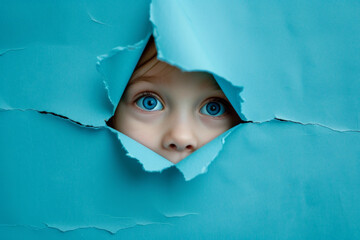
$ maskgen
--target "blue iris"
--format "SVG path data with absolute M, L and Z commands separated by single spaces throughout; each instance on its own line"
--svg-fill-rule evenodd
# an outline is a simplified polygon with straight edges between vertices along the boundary
M 161 103 L 156 97 L 152 96 L 144 96 L 140 98 L 136 101 L 137 106 L 144 110 L 149 111 L 158 111 L 163 109 L 163 105 Z
M 225 113 L 225 108 L 223 104 L 219 102 L 211 101 L 213 102 L 209 102 L 203 106 L 200 110 L 201 113 L 206 115 L 215 116 L 220 116 Z

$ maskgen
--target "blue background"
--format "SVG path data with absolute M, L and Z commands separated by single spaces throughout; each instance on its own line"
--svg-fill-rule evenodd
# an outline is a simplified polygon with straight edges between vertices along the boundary
M 151 1 L 90 1 L 53 3 L 1 0 L 0 8 L 0 239 L 9 239 L 257 239 L 360 239 L 360 137 L 359 133 L 360 105 L 360 3 L 356 1 L 231 1 Z M 203 70 L 213 73 L 239 114 L 250 122 L 233 128 L 175 166 L 143 146 L 107 127 L 104 121 L 111 116 L 132 71 L 150 34 L 155 36 L 159 58 L 186 70 Z

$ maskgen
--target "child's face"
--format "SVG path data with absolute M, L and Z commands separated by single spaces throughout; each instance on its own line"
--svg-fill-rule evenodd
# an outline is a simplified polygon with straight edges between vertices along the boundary
M 127 86 L 116 110 L 113 124 L 116 129 L 156 152 L 173 163 L 177 163 L 199 148 L 230 128 L 239 123 L 240 119 L 233 109 L 219 86 L 210 74 L 199 72 L 183 72 L 179 69 L 166 63 L 160 61 L 153 57 L 138 69 L 134 73 Z

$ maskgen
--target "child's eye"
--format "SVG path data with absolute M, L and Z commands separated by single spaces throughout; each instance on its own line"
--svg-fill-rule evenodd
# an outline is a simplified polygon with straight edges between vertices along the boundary
M 140 97 L 136 102 L 136 105 L 142 109 L 148 111 L 159 111 L 163 109 L 164 108 L 162 104 L 156 97 L 152 96 L 142 96 L 144 97 Z
M 213 101 L 206 103 L 200 110 L 201 113 L 206 115 L 215 116 L 220 116 L 224 114 L 225 112 L 225 105 L 220 102 L 216 101 Z

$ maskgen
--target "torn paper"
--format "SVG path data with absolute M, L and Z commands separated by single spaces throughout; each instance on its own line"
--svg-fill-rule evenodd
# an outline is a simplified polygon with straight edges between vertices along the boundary
M 244 88 L 241 97 L 245 100 L 242 105 L 242 113 L 249 120 L 263 122 L 277 117 L 303 123 L 319 123 L 340 130 L 359 130 L 360 93 L 360 53 L 359 24 L 360 20 L 359 3 L 352 1 L 332 3 L 324 7 L 322 0 L 310 4 L 304 0 L 295 4 L 282 2 L 252 1 L 224 3 L 219 1 L 209 4 L 203 1 L 166 1 L 154 0 L 151 4 L 151 21 L 154 27 L 154 33 L 159 51 L 160 58 L 187 70 L 209 70 L 223 77 L 236 86 Z
M 241 237 L 250 239 L 360 239 L 359 144 L 359 23 L 360 4 L 356 1 L 331 2 L 325 5 L 322 1 L 276 2 L 224 2 L 154 1 L 135 2 L 105 2 L 94 1 L 50 3 L 31 3 L 23 1 L 4 1 L 0 10 L 0 154 L 0 239 L 160 239 L 228 239 Z M 135 144 L 105 126 L 105 121 L 113 114 L 114 104 L 122 94 L 114 90 L 119 82 L 103 86 L 104 76 L 96 67 L 97 57 L 106 55 L 120 46 L 131 46 L 146 39 L 151 30 L 154 34 L 161 59 L 185 70 L 203 70 L 222 77 L 217 79 L 227 96 L 241 104 L 233 105 L 249 122 L 238 126 L 211 142 L 211 152 L 206 151 L 202 157 L 187 158 L 175 167 L 164 160 L 153 164 L 154 154 L 138 149 Z M 147 162 L 139 162 L 141 157 L 135 154 L 151 155 Z
M 86 236 L 94 235 L 104 239 L 114 236 L 125 238 L 131 236 L 137 239 L 147 236 L 158 240 L 164 234 L 172 233 L 175 239 L 193 234 L 192 226 L 196 226 L 199 236 L 207 238 L 215 235 L 229 237 L 241 234 L 262 239 L 275 238 L 323 237 L 328 238 L 346 236 L 350 239 L 358 238 L 357 225 L 360 217 L 358 203 L 360 192 L 355 190 L 359 184 L 359 150 L 353 146 L 360 141 L 358 132 L 338 132 L 321 126 L 275 121 L 260 124 L 254 123 L 238 125 L 226 139 L 226 143 L 205 174 L 200 175 L 190 181 L 185 181 L 183 176 L 175 167 L 157 173 L 144 171 L 142 165 L 126 155 L 124 149 L 119 148 L 116 134 L 106 128 L 85 128 L 55 116 L 34 111 L 0 111 L 0 144 L 7 147 L 0 152 L 0 194 L 7 197 L 1 199 L 1 223 L 17 227 L 0 226 L 1 236 L 14 236 L 19 231 L 34 239 L 40 236 L 46 238 Z M 42 230 L 32 230 L 22 226 L 34 226 Z M 150 223 L 145 226 L 140 223 Z

